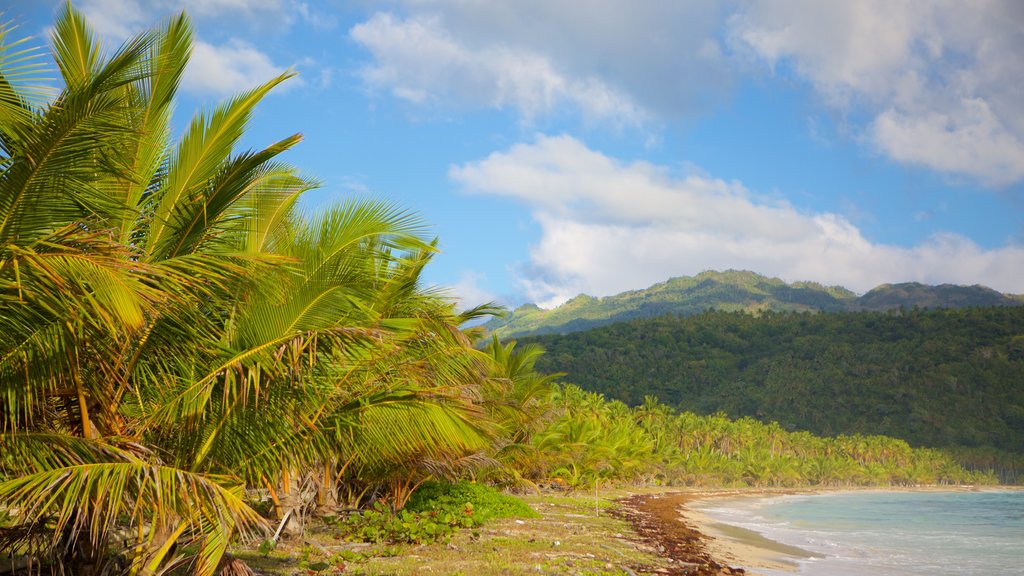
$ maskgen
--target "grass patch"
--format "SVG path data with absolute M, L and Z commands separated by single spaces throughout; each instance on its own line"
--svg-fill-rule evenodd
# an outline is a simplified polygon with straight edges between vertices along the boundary
M 332 566 L 317 574 L 339 573 L 370 576 L 425 576 L 430 575 L 503 576 L 519 574 L 576 574 L 582 576 L 624 576 L 656 573 L 656 569 L 667 567 L 666 561 L 638 542 L 629 524 L 608 514 L 607 508 L 617 506 L 612 500 L 628 495 L 624 490 L 602 493 L 599 505 L 600 514 L 595 514 L 595 496 L 553 494 L 529 495 L 518 498 L 497 493 L 500 497 L 517 499 L 528 511 L 529 517 L 516 516 L 492 517 L 485 525 L 455 532 L 445 541 L 416 544 L 368 544 L 339 540 L 339 527 L 328 525 L 308 529 L 303 543 L 284 543 L 268 557 L 242 551 L 236 554 L 265 576 L 291 576 L 309 573 L 299 564 L 321 566 L 310 561 L 342 560 L 345 565 L 343 572 Z M 477 502 L 485 506 L 491 496 Z

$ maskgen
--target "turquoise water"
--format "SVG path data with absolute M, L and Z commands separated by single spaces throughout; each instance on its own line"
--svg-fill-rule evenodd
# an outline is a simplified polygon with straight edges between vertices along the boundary
M 706 500 L 699 507 L 710 516 L 722 522 L 756 531 L 773 540 L 804 549 L 814 554 L 814 558 L 799 561 L 799 574 L 812 576 L 895 575 L 1024 575 L 1024 491 L 991 491 L 975 492 L 865 492 L 791 496 L 759 499 Z

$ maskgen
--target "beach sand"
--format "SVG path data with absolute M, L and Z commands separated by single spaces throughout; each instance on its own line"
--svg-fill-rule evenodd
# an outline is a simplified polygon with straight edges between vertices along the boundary
M 774 572 L 796 572 L 798 567 L 797 562 L 801 559 L 811 558 L 815 555 L 806 550 L 771 540 L 756 532 L 747 529 L 718 522 L 701 511 L 684 506 L 683 513 L 686 521 L 692 523 L 696 529 L 708 537 L 706 545 L 710 554 L 721 562 L 726 564 L 745 568 L 747 574 L 759 574 L 761 570 L 770 570 Z M 771 493 L 745 496 L 761 498 L 770 496 Z
M 635 496 L 619 501 L 622 505 L 621 515 L 632 523 L 638 534 L 660 554 L 671 559 L 670 568 L 665 574 L 682 575 L 762 574 L 766 571 L 777 572 L 796 572 L 799 560 L 812 557 L 810 552 L 770 540 L 755 532 L 718 522 L 690 506 L 694 501 L 710 498 L 760 498 L 780 495 L 772 491 L 676 492 Z

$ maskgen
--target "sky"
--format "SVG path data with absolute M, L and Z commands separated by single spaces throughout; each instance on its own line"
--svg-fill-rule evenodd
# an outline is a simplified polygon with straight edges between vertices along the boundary
M 305 140 L 284 158 L 323 184 L 303 199 L 302 209 L 310 214 L 351 197 L 385 199 L 424 217 L 442 249 L 426 271 L 426 282 L 445 287 L 466 306 L 492 300 L 512 307 L 530 301 L 549 308 L 581 293 L 604 296 L 707 270 L 746 269 L 788 281 L 813 281 L 864 292 L 882 283 L 981 284 L 1009 293 L 1024 293 L 1024 2 L 1017 0 L 860 0 L 852 3 L 809 0 L 684 1 L 680 0 L 80 0 L 75 3 L 110 48 L 184 9 L 192 19 L 196 41 L 177 104 L 175 122 L 180 132 L 194 113 L 290 69 L 299 74 L 266 97 L 254 117 L 244 146 L 259 149 L 298 131 Z M 0 0 L 2 16 L 45 43 L 60 0 Z

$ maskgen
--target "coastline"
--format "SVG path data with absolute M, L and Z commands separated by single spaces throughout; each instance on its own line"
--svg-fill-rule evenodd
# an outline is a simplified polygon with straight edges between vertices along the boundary
M 694 488 L 640 487 L 613 490 L 600 494 L 546 492 L 519 496 L 538 513 L 538 517 L 497 519 L 476 530 L 461 530 L 448 541 L 428 544 L 371 544 L 339 540 L 331 525 L 312 525 L 300 540 L 283 542 L 267 554 L 247 545 L 233 548 L 231 554 L 245 561 L 258 575 L 289 576 L 297 573 L 314 558 L 342 557 L 353 573 L 384 576 L 428 576 L 448 574 L 471 574 L 479 576 L 508 576 L 512 574 L 614 574 L 621 576 L 717 576 L 728 575 L 797 576 L 803 568 L 801 562 L 811 556 L 808 551 L 787 546 L 755 532 L 724 523 L 711 516 L 713 508 L 730 508 L 730 499 L 743 509 L 754 500 L 793 495 L 836 494 L 871 491 L 880 492 L 1022 491 L 1021 487 L 997 486 L 980 488 L 939 486 L 902 488 Z M 832 559 L 823 556 L 822 564 Z
M 759 575 L 762 571 L 798 573 L 799 561 L 815 557 L 815 553 L 770 539 L 758 532 L 718 521 L 702 510 L 699 504 L 706 504 L 708 500 L 763 499 L 795 494 L 833 493 L 833 491 L 810 490 L 760 491 L 747 490 L 738 492 L 710 493 L 695 494 L 681 511 L 687 520 L 706 536 L 706 547 L 713 556 L 730 565 L 745 568 L 746 574 Z
M 701 505 L 710 500 L 733 499 L 759 499 L 802 494 L 839 494 L 855 492 L 966 492 L 996 490 L 1020 490 L 1020 487 L 916 486 L 918 487 L 777 489 L 685 490 L 636 495 L 617 500 L 621 507 L 620 515 L 631 523 L 637 535 L 662 556 L 670 559 L 670 569 L 659 573 L 674 575 L 714 575 L 731 574 L 798 573 L 800 560 L 821 557 L 809 551 L 772 540 L 757 532 L 718 521 L 701 510 Z
M 807 493 L 812 491 L 730 490 L 726 491 L 684 491 L 637 495 L 619 500 L 620 508 L 619 515 L 630 522 L 639 537 L 670 560 L 668 571 L 658 572 L 671 575 L 697 575 L 701 576 L 741 574 L 758 575 L 764 570 L 775 572 L 797 572 L 798 560 L 813 557 L 813 553 L 768 539 L 756 532 L 719 522 L 693 507 L 693 503 L 708 499 L 735 498 L 767 498 L 786 494 Z

